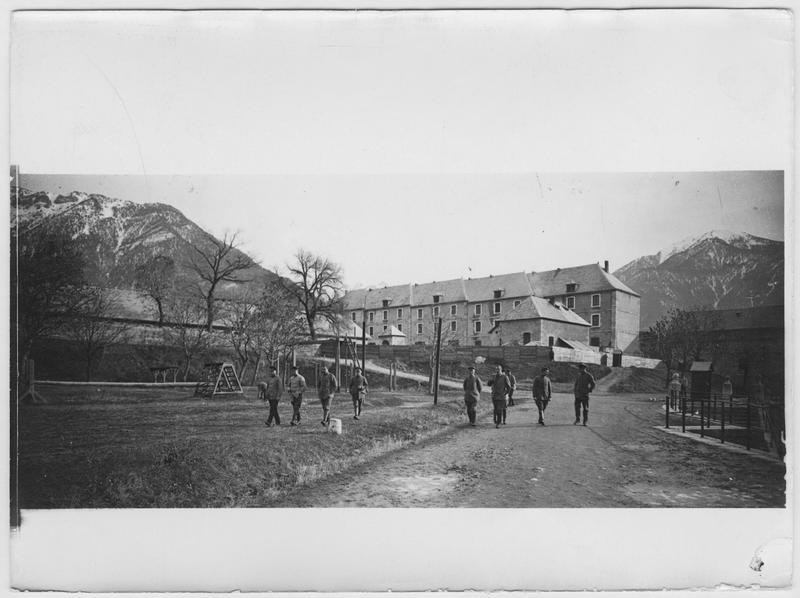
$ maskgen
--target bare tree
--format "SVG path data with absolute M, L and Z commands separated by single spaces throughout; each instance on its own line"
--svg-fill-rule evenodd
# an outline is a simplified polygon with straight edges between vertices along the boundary
M 678 369 L 685 370 L 689 365 L 690 361 L 700 359 L 704 353 L 713 353 L 717 344 L 711 331 L 719 327 L 719 315 L 706 310 L 685 310 L 674 308 L 652 325 L 642 339 L 642 348 L 645 355 L 663 360 L 667 368 L 666 384 L 670 381 L 671 372 Z
M 201 286 L 206 306 L 206 327 L 211 332 L 215 314 L 216 292 L 220 283 L 225 282 L 248 282 L 249 279 L 241 277 L 241 273 L 255 265 L 253 260 L 239 250 L 235 232 L 230 237 L 227 232 L 221 241 L 209 235 L 207 244 L 200 246 L 192 246 L 195 252 L 187 265 L 201 279 Z
M 66 320 L 63 328 L 71 340 L 77 344 L 85 359 L 85 378 L 87 382 L 91 381 L 96 367 L 100 363 L 107 348 L 123 340 L 130 326 L 120 319 L 120 306 L 118 301 L 113 295 L 113 290 L 89 287 L 82 290 L 83 299 L 75 314 Z
M 256 311 L 256 320 L 254 340 L 258 360 L 263 359 L 270 363 L 274 362 L 280 353 L 293 350 L 302 338 L 305 328 L 304 321 L 304 314 L 300 312 L 294 298 L 280 282 L 265 284 Z M 257 367 L 254 373 L 254 381 L 258 371 Z
M 298 302 L 302 308 L 308 330 L 312 340 L 316 340 L 315 322 L 317 317 L 323 317 L 330 320 L 341 310 L 341 300 L 343 296 L 343 289 L 342 272 L 340 266 L 324 257 L 315 255 L 301 248 L 295 256 L 295 262 L 287 267 L 292 280 L 285 281 L 285 287 Z
M 17 342 L 12 344 L 18 358 L 17 365 L 23 365 L 27 363 L 34 344 L 37 340 L 52 334 L 62 326 L 65 318 L 75 314 L 84 299 L 83 295 L 85 258 L 71 238 L 59 231 L 49 230 L 43 226 L 17 237 L 12 235 L 11 258 L 11 322 L 12 336 Z
M 247 366 L 254 360 L 258 360 L 257 343 L 257 336 L 259 332 L 261 299 L 253 290 L 247 289 L 229 302 L 226 306 L 224 320 L 227 329 L 226 336 L 229 344 L 235 352 L 240 379 L 244 380 Z
M 164 328 L 165 341 L 180 348 L 183 354 L 183 382 L 187 380 L 193 360 L 209 346 L 210 335 L 204 321 L 205 315 L 204 298 L 188 293 L 180 293 L 169 299 L 166 304 L 166 314 L 170 322 L 170 326 Z
M 157 255 L 135 269 L 135 283 L 137 288 L 146 296 L 152 299 L 156 304 L 158 312 L 158 320 L 159 326 L 163 326 L 164 320 L 164 303 L 175 290 L 175 273 L 176 269 L 174 261 L 169 256 Z

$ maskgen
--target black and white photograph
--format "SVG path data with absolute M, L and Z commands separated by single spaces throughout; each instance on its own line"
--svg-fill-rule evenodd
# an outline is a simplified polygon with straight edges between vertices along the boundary
M 692 590 L 718 588 L 790 590 L 792 573 L 794 432 L 793 46 L 795 23 L 786 9 L 743 10 L 119 10 L 9 12 L 9 457 L 10 587 L 17 590 L 156 591 Z

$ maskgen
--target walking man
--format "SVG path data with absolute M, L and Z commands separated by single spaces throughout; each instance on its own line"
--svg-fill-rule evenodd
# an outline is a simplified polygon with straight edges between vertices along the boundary
M 505 368 L 504 372 L 509 380 L 510 386 L 508 394 L 508 403 L 510 407 L 515 405 L 513 398 L 514 391 L 516 390 L 516 379 L 511 372 L 510 368 Z
M 272 426 L 274 420 L 276 425 L 280 425 L 280 418 L 278 412 L 278 403 L 283 391 L 283 386 L 281 381 L 277 374 L 277 369 L 274 367 L 270 367 L 270 376 L 267 382 L 261 382 L 259 386 L 259 398 L 268 402 L 269 406 L 269 413 L 268 418 L 265 423 L 268 427 Z
M 508 392 L 511 385 L 509 379 L 503 372 L 502 366 L 498 365 L 495 375 L 487 382 L 492 388 L 492 396 L 494 415 L 494 422 L 497 428 L 506 423 L 507 403 Z
M 581 363 L 579 366 L 579 373 L 575 381 L 574 387 L 575 407 L 575 417 L 574 425 L 580 424 L 581 408 L 583 413 L 583 425 L 586 426 L 588 421 L 588 415 L 589 395 L 595 387 L 595 381 L 592 375 L 588 372 L 585 364 Z
M 368 384 L 367 379 L 363 376 L 359 367 L 356 367 L 354 373 L 349 383 L 349 391 L 353 402 L 354 414 L 354 419 L 358 421 L 361 414 L 363 401 L 366 395 Z
M 326 366 L 322 364 L 320 378 L 318 386 L 318 396 L 320 400 L 323 412 L 323 418 L 321 422 L 323 426 L 330 426 L 330 414 L 332 401 L 338 384 L 335 376 L 329 372 Z
M 476 408 L 482 389 L 482 384 L 480 380 L 476 375 L 474 366 L 468 366 L 468 374 L 463 383 L 464 397 L 469 422 L 472 427 L 476 426 Z
M 539 415 L 538 424 L 545 425 L 543 416 L 551 398 L 551 381 L 549 375 L 550 371 L 548 367 L 543 367 L 540 374 L 534 378 L 532 391 Z
M 299 425 L 301 418 L 300 411 L 302 404 L 303 394 L 307 387 L 306 380 L 299 372 L 299 368 L 296 365 L 292 367 L 293 374 L 289 380 L 288 386 L 293 412 L 291 426 Z

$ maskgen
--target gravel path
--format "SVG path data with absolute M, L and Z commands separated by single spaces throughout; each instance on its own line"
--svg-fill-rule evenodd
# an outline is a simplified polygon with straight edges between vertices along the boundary
M 462 424 L 433 439 L 390 454 L 340 476 L 295 490 L 274 505 L 284 507 L 781 507 L 785 503 L 784 465 L 667 434 L 656 429 L 664 413 L 646 396 L 616 396 L 597 392 L 592 398 L 589 427 L 575 426 L 571 395 L 555 394 L 544 427 L 536 425 L 536 407 L 530 399 L 509 409 L 508 424 L 496 430 L 487 416 L 474 428 Z

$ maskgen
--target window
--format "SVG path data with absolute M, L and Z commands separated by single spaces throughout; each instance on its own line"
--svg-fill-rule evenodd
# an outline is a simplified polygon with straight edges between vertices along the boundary
M 451 332 L 455 332 L 457 329 L 457 322 L 455 321 L 451 321 L 450 324 L 450 330 Z
M 374 328 L 373 326 L 369 326 L 368 330 L 368 334 L 371 336 L 374 336 Z
M 455 305 L 451 305 L 450 308 L 450 315 L 452 316 L 456 316 L 457 314 L 457 306 Z
M 480 304 L 476 304 L 474 307 L 474 315 L 477 316 L 481 316 L 482 314 L 482 305 Z
M 477 340 L 477 338 L 474 342 L 474 346 L 482 346 L 482 344 L 481 340 Z
M 600 314 L 594 313 L 596 314 L 591 314 L 591 326 L 594 327 L 600 327 L 601 323 L 600 322 Z
M 590 340 L 590 346 L 595 346 L 599 347 L 600 345 L 600 338 L 598 337 L 591 337 Z
M 592 294 L 591 297 L 591 307 L 600 307 L 601 303 L 600 294 Z
M 383 332 L 387 332 L 388 328 L 388 326 L 387 325 L 383 325 Z
M 493 305 L 493 313 L 495 314 L 499 314 L 501 311 L 501 303 L 499 302 L 495 302 Z
M 438 318 L 440 313 L 439 306 L 434 306 L 433 309 L 433 316 L 434 318 Z
M 525 346 L 526 345 L 531 342 L 531 333 L 529 332 L 524 332 L 522 336 L 522 342 Z
M 388 319 L 388 310 L 384 310 L 382 314 L 383 318 L 383 321 L 387 321 Z
M 574 309 L 575 307 L 575 297 L 573 296 L 570 296 L 566 297 L 566 307 L 569 309 Z
M 374 312 L 369 312 L 368 316 L 368 320 L 369 322 L 373 322 L 374 320 Z
M 436 294 L 438 295 L 433 295 L 433 303 L 439 303 L 440 301 L 441 295 Z
M 514 300 L 513 305 L 514 308 L 518 307 L 521 303 L 521 300 Z
M 403 317 L 403 312 L 402 308 L 398 308 L 397 311 L 397 318 L 400 319 Z
M 475 322 L 474 323 L 474 331 L 476 334 L 482 332 L 482 322 L 478 321 L 477 321 Z
M 419 323 L 417 325 L 417 334 L 422 334 L 423 332 L 423 324 Z
M 397 327 L 398 331 L 402 332 L 402 324 L 397 324 Z
M 389 306 L 390 302 L 390 300 L 386 300 L 386 299 L 382 301 L 382 307 L 386 308 L 387 307 Z
M 554 344 L 555 339 L 553 336 L 549 336 L 548 339 L 548 346 L 552 347 Z
M 502 296 L 502 290 L 495 290 L 493 296 L 495 299 L 503 297 Z
M 576 292 L 577 288 L 577 284 L 575 283 L 569 283 L 567 284 L 566 285 L 566 292 L 568 293 L 572 293 Z
M 351 320 L 355 322 L 357 317 L 357 313 L 356 312 L 352 312 L 351 315 Z
M 422 308 L 418 308 L 417 311 L 417 319 L 423 319 L 423 310 Z

